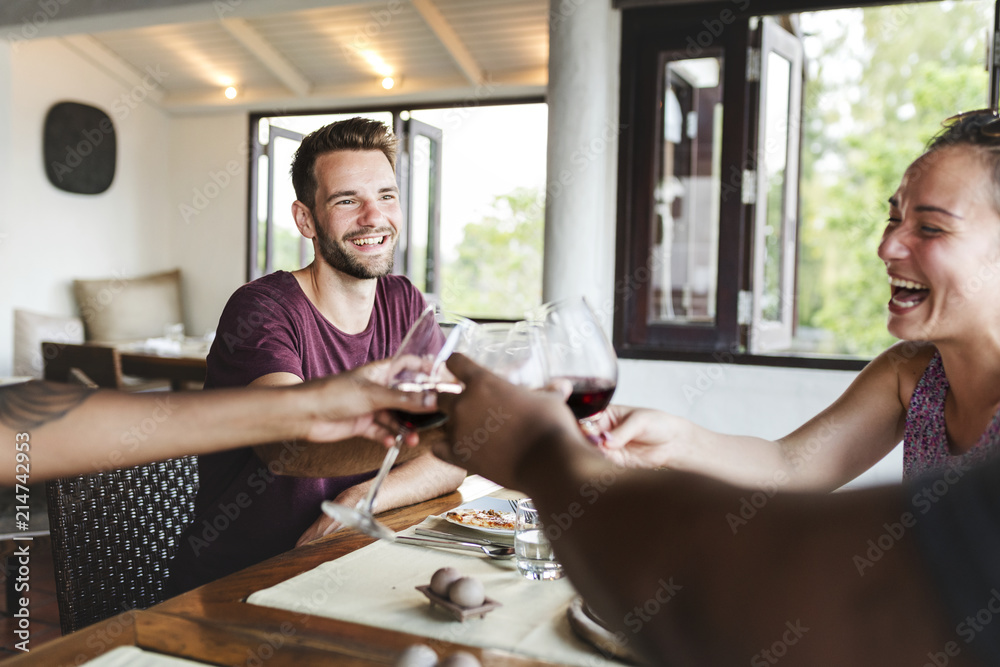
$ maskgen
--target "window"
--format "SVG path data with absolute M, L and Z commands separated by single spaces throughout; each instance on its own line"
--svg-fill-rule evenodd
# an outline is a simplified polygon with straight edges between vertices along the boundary
M 946 117 L 961 110 L 984 107 L 995 98 L 997 85 L 987 67 L 996 9 L 994 0 L 967 0 L 827 10 L 813 1 L 815 9 L 789 14 L 779 2 L 729 3 L 630 8 L 631 0 L 619 0 L 623 6 L 621 122 L 625 128 L 620 147 L 615 343 L 622 357 L 732 361 L 856 369 L 893 341 L 885 330 L 886 274 L 876 252 L 887 212 L 887 202 L 905 168 Z
M 492 105 L 462 104 L 445 107 L 394 109 L 370 112 L 251 117 L 253 149 L 248 254 L 248 280 L 276 270 L 295 270 L 312 262 L 312 246 L 298 233 L 290 212 L 295 197 L 289 173 L 292 156 L 304 135 L 330 122 L 359 115 L 377 119 L 392 127 L 400 139 L 397 173 L 406 223 L 397 246 L 395 272 L 403 273 L 430 298 L 450 310 L 481 319 L 516 319 L 541 303 L 547 116 L 547 105 L 535 101 Z

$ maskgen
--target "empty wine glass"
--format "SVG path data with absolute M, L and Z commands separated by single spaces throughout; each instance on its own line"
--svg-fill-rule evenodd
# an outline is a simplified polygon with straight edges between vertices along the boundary
M 598 443 L 602 441 L 600 430 L 592 420 L 607 407 L 616 389 L 618 372 L 617 357 L 596 316 L 584 297 L 554 302 L 543 306 L 538 317 L 543 325 L 550 377 L 569 381 L 573 388 L 566 402 L 589 438 Z
M 513 322 L 491 323 L 478 325 L 473 336 L 473 343 L 470 355 L 476 362 L 513 384 L 533 389 L 542 388 L 547 384 L 549 377 L 547 358 L 544 346 L 544 339 L 540 326 L 524 321 Z
M 439 311 L 430 305 L 408 331 L 390 364 L 390 387 L 409 392 L 439 392 L 458 393 L 463 388 L 443 364 L 454 351 L 469 352 L 472 348 L 472 335 L 476 326 L 471 320 Z M 373 537 L 392 540 L 396 534 L 374 518 L 375 498 L 382 483 L 395 461 L 403 444 L 406 433 L 424 430 L 443 424 L 447 418 L 443 412 L 423 413 L 411 413 L 394 409 L 392 413 L 401 426 L 393 445 L 388 451 L 365 496 L 354 508 L 327 500 L 322 503 L 323 511 L 346 527 L 355 528 Z

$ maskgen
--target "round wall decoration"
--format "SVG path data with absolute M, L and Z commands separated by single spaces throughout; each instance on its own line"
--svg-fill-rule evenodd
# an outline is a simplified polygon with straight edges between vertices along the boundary
M 114 126 L 109 116 L 103 111 L 93 106 L 72 102 L 60 102 L 51 107 L 44 122 L 43 156 L 47 177 L 55 187 L 68 192 L 82 194 L 98 194 L 107 190 L 113 181 L 116 165 L 116 135 Z

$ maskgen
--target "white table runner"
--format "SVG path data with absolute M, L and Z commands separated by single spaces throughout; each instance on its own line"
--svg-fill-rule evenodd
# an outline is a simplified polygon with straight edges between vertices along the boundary
M 121 646 L 85 663 L 86 667 L 207 667 L 207 663 L 145 651 L 135 646 Z
M 504 650 L 530 657 L 571 665 L 591 667 L 622 664 L 607 659 L 573 633 L 566 616 L 567 606 L 577 594 L 567 579 L 541 582 L 527 580 L 518 573 L 513 560 L 493 560 L 471 553 L 380 541 L 343 557 L 326 563 L 249 597 L 249 603 L 400 631 L 436 640 Z M 428 584 L 433 573 L 444 566 L 455 567 L 461 574 L 476 577 L 484 584 L 487 596 L 504 605 L 480 618 L 460 622 L 439 607 L 432 608 L 427 598 L 414 587 Z M 424 524 L 439 529 L 444 521 L 431 516 Z M 412 528 L 402 534 L 413 534 Z

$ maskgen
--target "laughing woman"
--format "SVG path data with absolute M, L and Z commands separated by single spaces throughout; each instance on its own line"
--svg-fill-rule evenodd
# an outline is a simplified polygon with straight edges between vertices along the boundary
M 1000 120 L 994 110 L 960 115 L 929 143 L 927 150 L 907 169 L 889 203 L 889 218 L 878 251 L 887 271 L 890 288 L 888 330 L 902 341 L 873 359 L 837 401 L 794 432 L 776 441 L 714 433 L 686 420 L 654 410 L 612 406 L 605 414 L 603 426 L 611 433 L 606 452 L 617 461 L 637 467 L 666 467 L 711 475 L 733 483 L 755 485 L 782 479 L 792 488 L 820 490 L 837 488 L 872 466 L 900 441 L 904 441 L 904 477 L 910 478 L 932 470 L 979 463 L 1000 450 L 1000 164 Z

